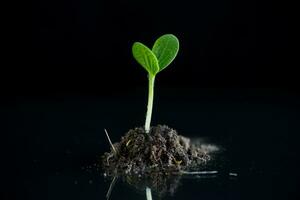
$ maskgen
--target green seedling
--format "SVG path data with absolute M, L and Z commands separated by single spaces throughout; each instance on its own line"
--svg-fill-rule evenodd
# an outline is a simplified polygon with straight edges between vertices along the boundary
M 152 113 L 154 93 L 154 84 L 156 75 L 168 66 L 173 61 L 177 54 L 179 49 L 179 42 L 175 35 L 170 34 L 166 34 L 158 38 L 153 45 L 152 50 L 143 44 L 139 42 L 135 42 L 132 47 L 133 56 L 136 60 L 148 73 L 149 88 L 148 89 L 148 101 L 146 118 L 145 123 L 145 129 L 146 133 L 149 133 Z

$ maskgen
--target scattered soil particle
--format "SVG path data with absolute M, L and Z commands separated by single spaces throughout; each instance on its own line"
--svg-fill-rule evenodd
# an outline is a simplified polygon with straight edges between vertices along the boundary
M 177 134 L 177 132 L 165 125 L 159 125 L 151 128 L 150 132 L 146 135 L 144 128 L 137 128 L 130 130 L 122 137 L 120 142 L 114 144 L 116 151 L 116 153 L 112 150 L 103 154 L 102 160 L 102 164 L 107 174 L 119 173 L 120 174 L 143 174 L 157 172 L 166 174 L 170 174 L 204 165 L 211 160 L 211 155 L 198 145 L 191 144 L 190 139 Z

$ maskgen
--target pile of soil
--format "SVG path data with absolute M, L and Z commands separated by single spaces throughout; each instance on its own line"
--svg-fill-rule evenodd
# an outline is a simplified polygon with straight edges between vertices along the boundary
M 185 170 L 199 166 L 204 165 L 212 159 L 208 152 L 203 150 L 200 146 L 191 144 L 190 139 L 177 134 L 177 132 L 165 125 L 159 125 L 151 128 L 149 133 L 146 135 L 144 128 L 139 127 L 128 131 L 119 143 L 114 143 L 116 154 L 111 148 L 111 152 L 106 152 L 102 158 L 102 164 L 106 173 L 113 174 L 117 173 L 122 174 L 141 174 L 157 172 L 168 174 Z

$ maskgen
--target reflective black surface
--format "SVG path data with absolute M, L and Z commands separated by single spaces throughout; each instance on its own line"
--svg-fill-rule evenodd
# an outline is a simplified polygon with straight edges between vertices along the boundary
M 219 173 L 214 176 L 183 176 L 179 178 L 177 187 L 172 197 L 169 193 L 159 197 L 156 191 L 153 191 L 153 199 L 285 199 L 289 199 L 295 187 L 296 156 L 292 140 L 299 131 L 299 105 L 297 96 L 274 95 L 264 91 L 260 93 L 245 93 L 230 91 L 208 95 L 208 91 L 170 90 L 160 89 L 155 100 L 153 124 L 162 123 L 177 129 L 180 134 L 194 138 L 201 137 L 208 137 L 217 144 L 224 147 L 228 163 L 216 162 L 216 167 Z M 5 156 L 7 160 L 4 164 L 5 195 L 8 199 L 12 198 L 37 200 L 44 199 L 104 199 L 112 179 L 103 176 L 103 171 L 94 166 L 103 152 L 109 149 L 103 130 L 105 127 L 109 132 L 112 140 L 116 141 L 130 128 L 143 124 L 145 108 L 142 89 L 135 93 L 104 98 L 75 96 L 38 97 L 18 97 L 13 101 L 3 103 L 1 109 L 1 117 L 3 121 L 2 131 L 8 138 L 9 143 L 3 142 Z M 111 194 L 111 199 L 146 199 L 145 191 L 127 183 L 119 177 Z M 229 173 L 236 173 L 238 176 L 229 176 Z

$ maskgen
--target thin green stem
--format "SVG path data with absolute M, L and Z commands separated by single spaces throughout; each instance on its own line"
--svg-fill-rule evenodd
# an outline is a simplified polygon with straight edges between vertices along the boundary
M 152 114 L 153 105 L 154 91 L 154 87 L 155 75 L 153 75 L 149 74 L 148 77 L 149 81 L 148 96 L 147 115 L 146 113 L 145 129 L 146 133 L 149 133 L 150 129 L 150 126 Z

